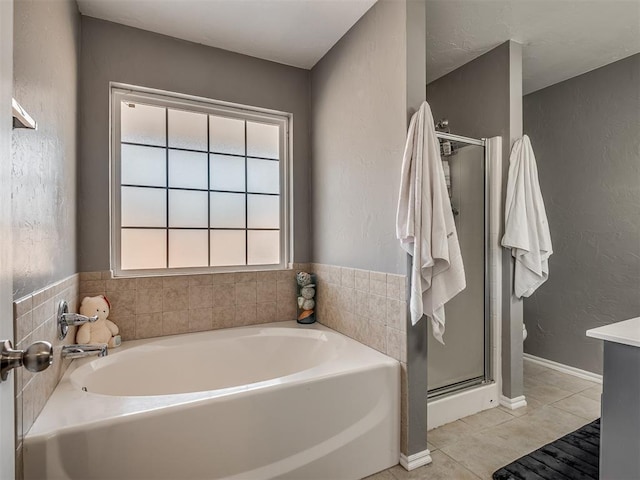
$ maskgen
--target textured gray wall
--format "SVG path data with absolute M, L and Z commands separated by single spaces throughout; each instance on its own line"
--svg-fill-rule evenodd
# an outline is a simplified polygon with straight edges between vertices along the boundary
M 550 260 L 550 279 L 525 301 L 524 315 L 529 336 L 524 345 L 527 353 L 593 372 L 602 372 L 602 342 L 584 336 L 588 329 L 638 316 L 640 312 L 640 53 L 601 68 L 525 96 L 524 101 L 525 132 L 530 136 L 537 161 L 541 188 L 549 221 L 554 252 Z
M 38 123 L 38 131 L 18 129 L 13 131 L 12 146 L 13 185 L 12 190 L 14 289 L 14 298 L 18 298 L 76 272 L 76 186 L 78 69 L 80 18 L 75 0 L 46 2 L 36 0 L 16 0 L 14 8 L 14 96 Z
M 405 454 L 409 456 L 424 451 L 427 447 L 427 408 L 426 403 L 427 381 L 427 320 L 424 316 L 415 326 L 411 325 L 410 316 L 407 311 L 407 411 L 407 444 Z M 406 114 L 405 133 L 408 128 L 410 117 L 426 99 L 426 25 L 427 11 L 426 0 L 408 0 L 406 10 Z M 411 256 L 403 253 L 404 271 L 409 272 L 411 268 Z
M 12 129 L 12 120 L 9 114 L 13 88 L 13 0 L 0 1 L 0 111 L 5 112 L 0 118 L 0 159 L 5 160 L 0 162 L 0 338 L 14 339 L 12 297 L 12 262 L 11 247 L 12 241 L 11 206 L 11 163 L 5 159 L 10 158 Z M 0 443 L 3 447 L 0 452 L 0 478 L 15 478 L 15 426 L 15 413 L 14 380 L 15 374 L 9 376 L 0 389 Z
M 81 88 L 79 181 L 78 185 L 79 267 L 81 271 L 109 270 L 109 81 L 118 82 L 293 113 L 294 226 L 295 262 L 307 262 L 309 256 L 309 71 L 254 58 L 92 18 L 82 16 Z
M 444 118 L 448 119 L 452 133 L 475 138 L 501 136 L 506 140 L 509 136 L 509 97 L 507 93 L 509 89 L 509 41 L 427 85 L 427 100 L 431 107 L 435 121 Z M 509 142 L 503 142 L 503 157 L 508 155 L 510 148 Z
M 395 218 L 401 166 L 407 126 L 406 7 L 404 2 L 381 0 L 312 68 L 312 150 L 313 154 L 312 185 L 313 225 L 312 256 L 313 262 L 394 273 L 405 273 L 405 256 L 395 236 Z
M 426 2 L 422 0 L 379 0 L 312 70 L 312 155 L 312 206 L 313 210 L 312 243 L 312 257 L 315 262 L 395 273 L 407 273 L 409 257 L 401 250 L 395 235 L 395 217 L 401 165 L 409 118 L 425 99 L 426 67 Z M 409 455 L 426 450 L 426 398 L 427 384 L 426 323 L 423 319 L 414 327 L 408 327 L 406 378 L 407 390 L 407 432 L 401 443 L 404 453 Z
M 435 119 L 448 118 L 452 133 L 475 138 L 503 137 L 503 204 L 505 193 L 510 151 L 513 141 L 522 135 L 522 81 L 521 46 L 515 42 L 509 41 L 427 85 L 427 97 Z M 515 398 L 523 394 L 522 371 L 522 301 L 515 299 L 512 294 L 512 262 L 510 252 L 503 250 L 502 325 L 502 392 L 506 397 Z

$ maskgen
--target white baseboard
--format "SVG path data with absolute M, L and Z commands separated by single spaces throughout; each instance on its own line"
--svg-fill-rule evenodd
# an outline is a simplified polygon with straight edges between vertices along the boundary
M 602 384 L 602 375 L 587 371 L 546 359 L 534 356 L 530 354 L 524 353 L 523 356 L 524 360 L 567 374 L 580 378 Z
M 427 406 L 427 430 L 431 430 L 440 426 L 477 413 L 481 411 L 499 406 L 499 387 L 494 381 L 492 383 L 468 389 L 457 393 L 433 400 L 428 401 Z
M 427 449 L 412 455 L 408 456 L 408 457 L 401 453 L 400 458 L 400 465 L 408 471 L 410 471 L 422 466 L 429 464 L 433 461 L 432 460 L 429 449 Z
M 513 398 L 510 398 L 500 394 L 500 405 L 511 410 L 514 410 L 523 407 L 528 406 L 524 395 Z

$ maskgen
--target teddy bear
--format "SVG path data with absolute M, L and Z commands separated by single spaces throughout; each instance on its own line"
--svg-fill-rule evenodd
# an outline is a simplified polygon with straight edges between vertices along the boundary
M 80 326 L 76 334 L 76 342 L 79 344 L 89 344 L 106 343 L 109 348 L 118 347 L 121 343 L 121 339 L 118 334 L 119 330 L 118 326 L 107 318 L 110 311 L 110 304 L 106 297 L 102 295 L 92 297 L 86 297 L 82 300 L 79 314 L 90 317 L 98 315 L 98 320 L 94 322 L 88 322 Z

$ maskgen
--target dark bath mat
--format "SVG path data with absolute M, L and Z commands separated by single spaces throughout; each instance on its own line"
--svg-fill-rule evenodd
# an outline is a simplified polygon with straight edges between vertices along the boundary
M 598 480 L 599 468 L 600 418 L 575 431 L 527 455 L 500 469 L 493 474 L 493 480 Z

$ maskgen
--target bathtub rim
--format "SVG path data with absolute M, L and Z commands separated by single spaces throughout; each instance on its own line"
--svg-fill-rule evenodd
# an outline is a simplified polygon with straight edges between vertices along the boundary
M 51 437 L 91 426 L 112 422 L 116 419 L 126 420 L 128 415 L 155 415 L 167 408 L 186 408 L 204 402 L 220 401 L 235 395 L 255 395 L 265 388 L 300 385 L 339 375 L 347 375 L 374 368 L 389 368 L 400 369 L 400 362 L 349 337 L 320 324 L 301 325 L 294 321 L 284 321 L 225 329 L 176 335 L 169 338 L 186 337 L 222 332 L 237 331 L 248 329 L 290 328 L 319 330 L 334 334 L 343 341 L 351 350 L 346 349 L 346 358 L 352 363 L 344 364 L 341 354 L 327 362 L 303 371 L 294 373 L 280 378 L 287 381 L 279 382 L 273 379 L 253 385 L 257 388 L 230 387 L 225 389 L 175 394 L 131 397 L 113 396 L 90 392 L 83 392 L 72 383 L 70 378 L 74 371 L 82 366 L 96 360 L 92 358 L 78 359 L 72 362 L 23 440 L 24 447 L 28 448 L 30 443 L 36 443 Z M 167 336 L 131 341 L 127 350 L 138 346 L 165 340 Z M 101 408 L 86 410 L 79 415 L 69 410 L 70 405 L 96 405 Z M 115 355 L 126 350 L 124 349 L 112 353 Z
M 189 348 L 190 343 L 195 348 L 200 348 L 207 343 L 209 337 L 216 337 L 213 342 L 223 342 L 227 345 L 236 339 L 268 337 L 290 337 L 292 342 L 298 339 L 310 339 L 327 343 L 329 348 L 321 362 L 306 367 L 283 375 L 275 375 L 247 383 L 185 392 L 177 392 L 137 395 L 115 394 L 102 391 L 88 391 L 94 395 L 100 395 L 123 398 L 140 397 L 161 397 L 169 395 L 180 396 L 195 393 L 206 393 L 219 392 L 223 395 L 233 393 L 242 387 L 251 387 L 260 388 L 268 386 L 278 379 L 288 380 L 299 373 L 303 373 L 315 368 L 325 362 L 334 360 L 345 345 L 346 339 L 335 332 L 317 328 L 295 328 L 270 324 L 268 328 L 248 328 L 257 332 L 247 335 L 238 335 L 239 328 L 247 329 L 247 326 L 243 327 L 182 334 L 169 337 L 157 337 L 132 341 L 117 350 L 105 358 L 92 357 L 78 360 L 68 377 L 71 385 L 79 389 L 83 388 L 83 380 L 90 376 L 94 373 L 122 362 L 136 361 L 138 357 L 147 351 L 152 355 L 181 355 L 181 349 Z M 260 327 L 263 325 L 255 325 L 252 327 Z

